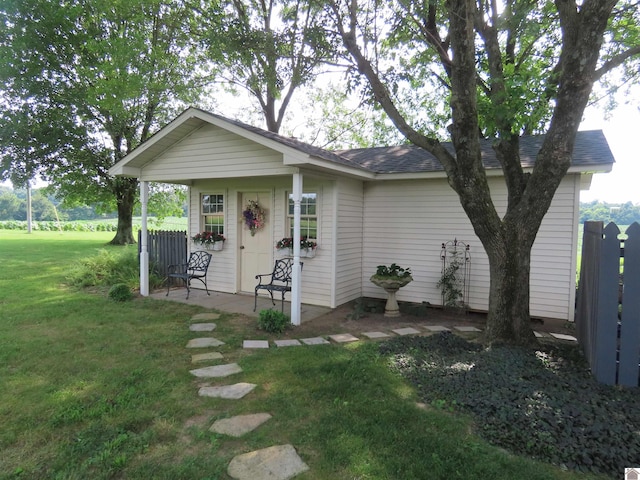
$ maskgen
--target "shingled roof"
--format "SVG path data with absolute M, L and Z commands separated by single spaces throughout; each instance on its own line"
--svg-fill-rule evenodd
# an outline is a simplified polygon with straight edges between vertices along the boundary
M 375 174 L 440 172 L 445 170 L 435 156 L 420 147 L 409 145 L 341 150 L 330 151 L 314 146 L 293 138 L 287 137 L 252 126 L 236 120 L 231 120 L 216 114 L 208 114 L 264 137 L 312 156 L 335 163 L 364 170 Z M 590 166 L 612 164 L 615 160 L 602 130 L 578 131 L 573 154 L 572 166 L 588 171 Z M 523 136 L 520 140 L 520 149 L 521 163 L 524 168 L 533 167 L 537 155 L 543 143 L 545 135 Z M 501 168 L 492 145 L 492 140 L 481 140 L 481 149 L 484 166 L 488 170 Z M 447 142 L 443 144 L 447 150 L 454 154 L 453 144 Z
M 341 156 L 375 173 L 415 173 L 444 171 L 443 167 L 433 155 L 420 147 L 409 145 L 401 146 L 366 148 L 336 151 Z M 592 166 L 614 163 L 614 158 L 603 132 L 599 129 L 590 131 L 581 131 L 577 133 L 573 156 L 572 165 L 587 171 Z M 523 136 L 520 140 L 520 149 L 521 163 L 524 168 L 533 167 L 535 160 L 544 140 L 545 135 L 537 136 Z M 486 169 L 498 169 L 500 166 L 493 149 L 491 140 L 481 140 L 481 147 L 483 162 Z M 452 143 L 443 143 L 446 149 L 454 153 Z

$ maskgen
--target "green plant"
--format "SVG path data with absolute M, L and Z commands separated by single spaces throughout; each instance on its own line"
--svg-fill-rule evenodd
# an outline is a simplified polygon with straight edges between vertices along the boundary
M 289 317 L 280 311 L 268 309 L 270 310 L 261 310 L 259 314 L 258 323 L 258 327 L 263 330 L 272 333 L 282 333 L 287 328 L 290 323 Z
M 377 268 L 375 276 L 382 277 L 407 278 L 411 276 L 411 271 L 409 267 L 403 268 L 394 263 L 393 262 L 390 266 L 382 265 L 377 266 Z
M 123 283 L 119 283 L 114 285 L 110 288 L 108 293 L 108 297 L 112 300 L 120 302 L 124 302 L 133 299 L 133 293 L 128 285 Z
M 463 293 L 459 276 L 459 272 L 463 265 L 463 260 L 458 250 L 450 251 L 449 262 L 444 269 L 436 286 L 441 290 L 444 306 L 448 307 L 459 308 L 463 307 Z

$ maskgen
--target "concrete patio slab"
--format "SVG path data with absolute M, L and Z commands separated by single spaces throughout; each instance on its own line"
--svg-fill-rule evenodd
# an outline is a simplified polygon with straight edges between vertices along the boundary
M 287 339 L 283 340 L 275 340 L 274 342 L 277 347 L 298 346 L 302 345 L 299 340 L 293 339 Z
M 186 348 L 200 348 L 215 347 L 220 346 L 226 344 L 218 339 L 211 337 L 206 338 L 197 338 L 190 340 L 186 346 Z
M 191 317 L 192 322 L 193 321 L 211 321 L 216 320 L 220 318 L 220 314 L 218 313 L 199 313 Z
M 228 475 L 237 480 L 288 480 L 310 469 L 300 458 L 292 445 L 282 445 L 274 446 L 240 455 L 233 458 L 230 463 L 227 470 Z
M 205 361 L 216 360 L 222 359 L 223 357 L 222 353 L 216 352 L 207 352 L 209 353 L 198 354 L 192 355 L 192 363 L 197 363 Z
M 427 325 L 429 326 L 424 326 L 424 328 L 432 332 L 441 332 L 450 331 L 450 329 L 446 327 L 437 325 Z
M 248 383 L 237 383 L 232 385 L 201 387 L 198 392 L 199 396 L 226 399 L 240 399 L 255 389 L 257 385 Z
M 421 332 L 416 329 L 411 327 L 404 327 L 406 328 L 393 329 L 392 331 L 397 334 L 402 336 L 406 335 L 417 334 Z
M 481 330 L 475 327 L 471 326 L 454 326 L 453 328 L 461 332 L 481 332 Z
M 577 338 L 571 335 L 556 333 L 550 333 L 551 336 L 557 339 L 569 341 L 577 341 Z
M 350 342 L 357 341 L 360 339 L 351 334 L 345 333 L 347 334 L 339 334 L 329 335 L 329 338 L 334 341 L 338 343 L 345 343 Z
M 195 376 L 201 378 L 221 378 L 229 376 L 238 373 L 242 372 L 242 368 L 236 363 L 232 363 L 228 364 L 212 366 L 191 370 L 190 369 L 190 373 Z
M 255 413 L 257 414 L 240 415 L 229 418 L 217 420 L 210 428 L 209 430 L 216 433 L 223 434 L 235 437 L 239 437 L 255 429 L 273 417 L 268 413 Z
M 243 343 L 243 348 L 246 349 L 268 349 L 269 347 L 269 342 L 266 340 L 244 340 Z
M 189 329 L 190 331 L 197 332 L 212 331 L 216 329 L 216 324 L 214 323 L 197 323 L 189 325 Z
M 384 338 L 390 337 L 390 335 L 386 333 L 377 331 L 374 331 L 370 332 L 364 332 L 361 334 L 371 339 Z

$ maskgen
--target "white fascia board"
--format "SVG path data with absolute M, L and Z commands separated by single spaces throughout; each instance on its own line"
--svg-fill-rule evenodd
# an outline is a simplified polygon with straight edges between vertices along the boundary
M 294 167 L 316 167 L 320 169 L 334 173 L 357 177 L 367 179 L 375 179 L 375 174 L 362 169 L 338 163 L 307 155 L 296 151 L 295 155 L 283 154 L 283 161 L 284 165 Z
M 141 177 L 142 173 L 140 168 L 132 167 L 125 165 L 122 160 L 108 170 L 109 175 L 114 176 L 120 176 L 137 178 Z

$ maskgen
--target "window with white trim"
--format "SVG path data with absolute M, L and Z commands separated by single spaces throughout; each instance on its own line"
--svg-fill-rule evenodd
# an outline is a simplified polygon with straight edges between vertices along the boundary
M 224 234 L 224 195 L 220 194 L 201 194 L 201 212 L 203 231 L 216 233 L 221 235 Z
M 301 238 L 305 238 L 313 240 L 317 240 L 318 236 L 317 193 L 310 192 L 308 193 L 303 193 L 302 195 L 300 207 L 300 230 Z M 288 194 L 288 226 L 289 236 L 293 238 L 294 222 L 294 207 L 293 194 Z

